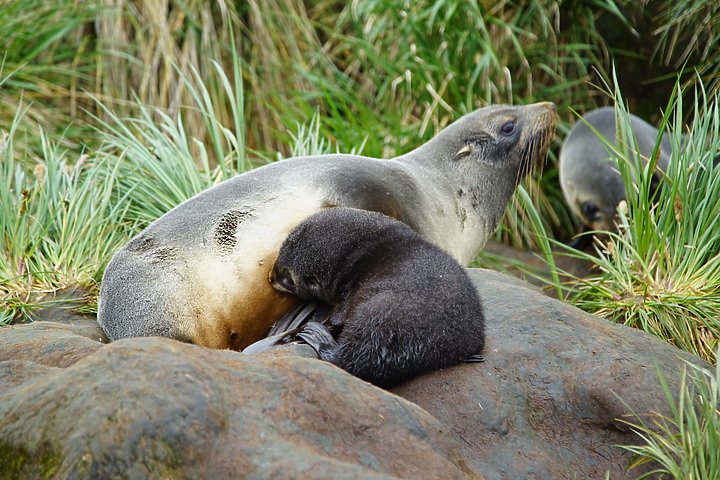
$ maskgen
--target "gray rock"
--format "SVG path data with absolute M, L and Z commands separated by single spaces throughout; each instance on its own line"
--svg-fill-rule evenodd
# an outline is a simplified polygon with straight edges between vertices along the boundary
M 72 324 L 78 321 L 87 318 L 78 312 L 86 302 L 86 298 L 91 294 L 87 291 L 79 287 L 70 287 L 51 293 L 31 293 L 28 299 L 28 303 L 41 306 L 40 308 L 27 310 L 26 314 L 29 321 L 49 321 L 66 324 Z
M 526 283 L 486 270 L 470 272 L 485 303 L 487 338 L 484 363 L 465 364 L 431 373 L 386 392 L 353 377 L 330 364 L 314 359 L 311 348 L 297 344 L 254 356 L 202 348 L 159 338 L 129 339 L 106 345 L 95 340 L 97 329 L 43 322 L 0 329 L 0 478 L 318 478 L 349 479 L 372 478 L 473 478 L 504 479 L 603 478 L 608 470 L 613 480 L 638 476 L 640 471 L 625 472 L 630 456 L 614 445 L 641 442 L 619 419 L 631 408 L 640 413 L 667 411 L 656 367 L 676 391 L 685 359 L 708 367 L 704 362 L 642 332 L 596 318 L 543 295 Z
M 491 479 L 543 478 L 604 478 L 607 470 L 613 480 L 637 477 L 651 468 L 626 470 L 631 455 L 613 445 L 639 444 L 640 440 L 620 419 L 631 413 L 670 412 L 658 376 L 658 368 L 673 391 L 677 391 L 685 360 L 708 367 L 704 361 L 644 332 L 597 318 L 569 305 L 543 295 L 526 283 L 492 271 L 474 269 L 470 271 L 486 308 L 486 343 L 484 364 L 468 364 L 426 375 L 393 389 L 395 393 L 421 406 L 448 427 L 470 464 Z
M 27 324 L 13 325 L 2 329 L 0 335 L 0 361 L 15 360 L 25 360 L 53 367 L 67 367 L 101 348 L 103 343 L 107 343 L 107 337 L 95 320 L 79 320 L 72 324 L 40 321 Z
M 104 347 L 66 368 L 45 367 L 27 360 L 0 361 L 0 449 L 9 454 L 0 461 L 0 478 L 69 478 L 290 478 L 378 479 L 401 478 L 484 478 L 469 468 L 454 441 L 445 432 L 445 427 L 417 406 L 358 380 L 325 362 L 293 356 L 274 358 L 245 356 L 236 352 L 211 350 L 160 338 L 122 340 Z

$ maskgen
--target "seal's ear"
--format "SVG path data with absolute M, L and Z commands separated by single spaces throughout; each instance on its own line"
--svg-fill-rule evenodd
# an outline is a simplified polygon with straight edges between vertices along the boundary
M 466 145 L 461 148 L 458 151 L 453 158 L 453 162 L 468 155 L 472 152 L 474 146 L 470 145 Z

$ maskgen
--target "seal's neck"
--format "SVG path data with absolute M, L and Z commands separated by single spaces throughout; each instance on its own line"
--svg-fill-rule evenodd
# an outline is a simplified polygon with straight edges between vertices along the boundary
M 463 265 L 469 264 L 497 228 L 505 210 L 507 203 L 515 188 L 518 172 L 511 168 L 500 168 L 478 158 L 456 158 L 457 153 L 464 145 L 455 135 L 446 131 L 441 132 L 431 141 L 393 160 L 403 166 L 408 175 L 412 176 L 421 190 L 425 205 L 421 208 L 423 229 L 428 239 L 448 252 Z
M 394 158 L 395 160 L 408 163 L 432 166 L 436 168 L 439 164 L 451 161 L 455 152 L 451 152 L 453 149 L 452 135 L 449 135 L 447 130 L 443 130 L 429 141 L 404 154 Z

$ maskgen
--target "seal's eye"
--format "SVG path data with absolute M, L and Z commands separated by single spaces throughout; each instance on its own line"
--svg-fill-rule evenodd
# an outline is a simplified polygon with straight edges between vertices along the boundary
M 516 128 L 517 125 L 515 120 L 513 120 L 505 123 L 501 126 L 500 130 L 503 135 L 511 135 L 515 132 Z
M 583 215 L 588 219 L 592 221 L 597 221 L 600 217 L 600 210 L 598 206 L 594 202 L 590 201 L 585 201 L 581 206 L 581 210 Z

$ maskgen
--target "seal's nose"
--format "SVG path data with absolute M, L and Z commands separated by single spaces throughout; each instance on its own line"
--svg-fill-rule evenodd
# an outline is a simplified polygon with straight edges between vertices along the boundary
M 553 112 L 556 112 L 556 107 L 554 103 L 552 102 L 545 102 L 546 106 Z

